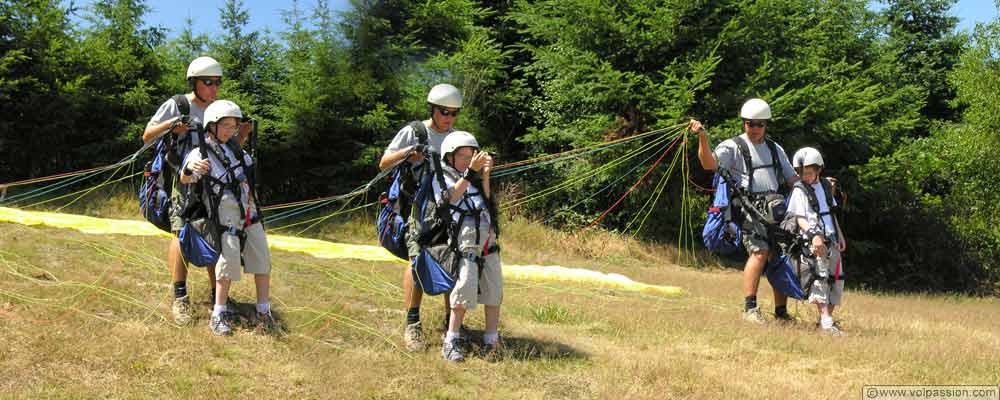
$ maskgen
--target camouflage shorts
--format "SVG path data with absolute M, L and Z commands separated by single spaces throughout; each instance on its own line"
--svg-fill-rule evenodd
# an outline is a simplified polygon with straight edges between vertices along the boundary
M 751 222 L 748 220 L 744 220 L 742 227 L 742 242 L 748 253 L 749 254 L 769 250 L 766 229 L 763 224 Z

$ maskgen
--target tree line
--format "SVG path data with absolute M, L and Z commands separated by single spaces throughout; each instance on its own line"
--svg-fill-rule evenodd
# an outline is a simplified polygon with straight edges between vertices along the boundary
M 409 120 L 426 118 L 425 92 L 435 83 L 449 82 L 463 89 L 466 101 L 456 127 L 473 132 L 503 162 L 572 149 L 670 126 L 694 116 L 707 123 L 714 144 L 739 133 L 738 107 L 750 96 L 769 101 L 776 117 L 767 132 L 790 152 L 807 144 L 821 149 L 827 162 L 826 174 L 839 178 L 847 195 L 841 217 L 848 239 L 853 284 L 874 289 L 994 293 L 1000 292 L 1000 232 L 997 228 L 1000 192 L 994 173 L 1000 165 L 1000 20 L 978 26 L 972 33 L 958 31 L 950 11 L 956 0 L 892 0 L 883 2 L 803 0 L 542 0 L 472 1 L 353 0 L 350 11 L 334 14 L 327 0 L 289 3 L 275 32 L 248 29 L 253 13 L 239 0 L 226 0 L 218 21 L 188 20 L 174 28 L 143 24 L 151 8 L 142 0 L 100 0 L 83 9 L 54 0 L 1 0 L 0 13 L 0 183 L 114 162 L 139 147 L 139 133 L 158 105 L 172 95 L 187 91 L 184 74 L 188 62 L 199 55 L 213 56 L 226 69 L 220 97 L 233 100 L 258 122 L 263 198 L 272 203 L 346 192 L 372 176 L 379 156 L 392 135 Z M 631 166 L 622 165 L 519 211 L 548 217 L 550 224 L 574 230 L 596 217 L 633 183 L 632 179 L 614 180 Z M 676 242 L 683 214 L 702 221 L 709 196 L 698 196 L 692 205 L 680 204 L 683 179 L 671 179 L 641 235 L 649 240 Z M 511 193 L 529 193 L 598 166 L 629 149 L 619 149 L 509 179 Z M 602 222 L 608 229 L 622 229 L 655 189 L 653 183 L 641 186 Z M 695 167 L 691 179 L 706 187 L 712 178 Z M 610 184 L 608 195 L 591 195 Z

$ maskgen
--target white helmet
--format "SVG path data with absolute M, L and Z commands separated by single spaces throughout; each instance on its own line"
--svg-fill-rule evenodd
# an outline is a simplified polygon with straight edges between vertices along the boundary
M 431 89 L 427 97 L 427 101 L 429 104 L 452 108 L 462 108 L 462 94 L 455 86 L 448 84 L 438 84 Z
M 740 118 L 748 120 L 770 120 L 772 117 L 770 106 L 763 100 L 758 98 L 752 98 L 744 103 L 740 112 Z
M 442 158 L 462 147 L 473 147 L 479 150 L 479 144 L 473 135 L 465 131 L 454 131 L 446 136 L 442 143 L 441 148 Z
M 228 100 L 216 100 L 209 105 L 205 111 L 204 116 L 203 126 L 205 130 L 208 130 L 210 124 L 215 123 L 226 117 L 234 117 L 238 119 L 242 119 L 243 115 L 240 107 L 233 102 Z
M 793 168 L 800 168 L 811 165 L 816 165 L 820 167 L 824 167 L 824 162 L 821 154 L 817 149 L 810 147 L 805 147 L 798 150 L 793 157 Z
M 187 72 L 187 78 L 207 76 L 222 76 L 222 67 L 216 60 L 210 57 L 203 56 L 197 58 L 190 63 Z

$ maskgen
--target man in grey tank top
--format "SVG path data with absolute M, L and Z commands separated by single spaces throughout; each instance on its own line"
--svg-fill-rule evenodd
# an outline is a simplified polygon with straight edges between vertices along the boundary
M 744 134 L 724 141 L 712 151 L 704 126 L 698 120 L 692 120 L 689 129 L 698 133 L 699 139 L 698 157 L 703 168 L 710 171 L 726 170 L 733 179 L 753 197 L 760 197 L 781 191 L 781 180 L 791 188 L 799 179 L 791 165 L 783 148 L 775 143 L 773 149 L 765 137 L 766 126 L 771 117 L 770 107 L 763 99 L 749 99 L 742 107 L 740 113 Z M 746 219 L 742 222 L 743 244 L 748 253 L 742 280 L 742 287 L 745 297 L 744 320 L 757 323 L 765 323 L 764 318 L 757 304 L 757 293 L 760 279 L 770 255 L 768 230 L 759 222 Z M 775 319 L 790 322 L 791 318 L 787 313 L 787 297 L 774 288 Z M 744 149 L 749 153 L 751 164 L 748 172 L 744 156 Z

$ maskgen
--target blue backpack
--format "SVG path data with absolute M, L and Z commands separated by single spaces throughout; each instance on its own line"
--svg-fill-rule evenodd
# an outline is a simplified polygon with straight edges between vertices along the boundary
M 165 161 L 166 143 L 165 139 L 161 139 L 155 148 L 155 157 L 147 163 L 144 169 L 144 180 L 138 192 L 140 210 L 145 219 L 161 230 L 170 232 L 169 212 L 171 204 L 170 194 L 173 179 L 170 167 Z
M 155 147 L 153 159 L 146 163 L 144 170 L 144 180 L 138 191 L 139 205 L 140 210 L 145 219 L 161 230 L 171 233 L 170 212 L 172 204 L 171 197 L 175 172 L 186 154 L 178 154 L 178 148 L 182 152 L 189 150 L 192 134 L 186 135 L 179 140 L 170 132 L 176 125 L 171 125 L 167 133 L 160 137 Z M 174 95 L 173 99 L 177 105 L 182 115 L 181 120 L 189 124 L 190 104 L 185 95 Z M 200 132 L 200 128 L 192 131 Z
M 440 167 L 440 162 L 436 153 L 431 153 L 431 157 L 438 168 L 436 173 L 426 173 L 421 180 L 420 187 L 414 197 L 416 208 L 416 219 L 420 221 L 419 225 L 417 241 L 421 252 L 412 260 L 411 269 L 415 282 L 426 294 L 433 295 L 445 293 L 453 289 L 458 277 L 458 264 L 460 255 L 448 240 L 451 229 L 450 218 L 444 220 L 445 214 L 439 212 L 445 209 L 437 207 L 434 197 L 432 180 L 438 176 L 443 187 L 443 177 Z
M 811 282 L 806 287 L 804 282 L 799 281 L 801 274 L 795 273 L 799 269 L 796 255 L 792 254 L 782 254 L 768 261 L 765 267 L 765 273 L 771 286 L 787 296 L 799 300 L 803 300 L 807 297 Z
M 414 176 L 414 172 L 410 164 L 404 161 L 395 167 L 388 191 L 381 194 L 379 200 L 382 205 L 376 224 L 376 232 L 380 245 L 401 259 L 408 261 L 407 235 L 409 228 L 409 220 L 412 209 L 414 194 L 420 190 L 419 178 Z M 409 125 L 415 133 L 419 144 L 427 149 L 428 143 L 428 133 L 422 121 L 413 121 Z M 429 167 L 426 161 L 421 169 L 423 175 L 428 175 Z
M 717 173 L 713 179 L 713 186 L 716 190 L 711 207 L 707 210 L 707 216 L 702 235 L 705 246 L 715 254 L 723 256 L 732 256 L 743 250 L 741 228 L 732 214 L 740 211 L 730 207 L 730 193 L 727 182 Z
M 458 278 L 460 255 L 455 241 L 449 240 L 456 231 L 447 207 L 439 207 L 434 196 L 433 180 L 437 179 L 441 188 L 446 187 L 440 157 L 436 152 L 430 152 L 428 158 L 435 168 L 422 175 L 419 187 L 414 196 L 416 229 L 413 231 L 418 235 L 413 239 L 421 249 L 410 265 L 415 282 L 426 294 L 435 295 L 448 292 L 453 288 Z

